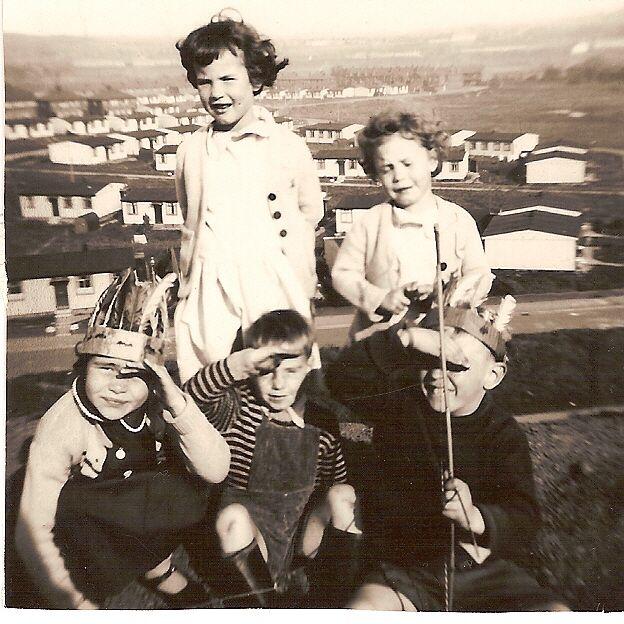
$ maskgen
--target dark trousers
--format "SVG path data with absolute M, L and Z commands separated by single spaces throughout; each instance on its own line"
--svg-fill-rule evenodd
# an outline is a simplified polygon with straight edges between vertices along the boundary
M 133 475 L 127 479 L 113 479 L 101 482 L 81 477 L 73 478 L 64 486 L 59 499 L 54 531 L 55 541 L 59 547 L 75 584 L 86 595 L 100 604 L 105 597 L 118 593 L 133 579 L 140 577 L 166 559 L 182 541 L 183 533 L 201 521 L 205 512 L 206 500 L 200 485 L 180 476 L 163 472 L 150 472 Z

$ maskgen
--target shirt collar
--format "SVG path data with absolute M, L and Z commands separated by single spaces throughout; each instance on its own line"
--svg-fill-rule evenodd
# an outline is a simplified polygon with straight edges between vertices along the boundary
M 302 429 L 305 427 L 305 422 L 303 418 L 297 414 L 295 410 L 291 407 L 287 407 L 286 411 L 289 415 L 291 419 L 291 422 L 299 428 Z M 271 413 L 268 407 L 264 406 L 263 407 L 266 415 L 269 420 L 275 420 L 277 422 L 285 422 L 283 421 L 277 421 L 278 420 L 272 418 Z
M 413 213 L 392 204 L 392 215 L 393 225 L 398 228 L 411 225 L 419 227 L 427 227 L 432 228 L 438 217 L 438 211 L 437 200 L 424 207 L 424 208 L 417 213 Z
M 262 138 L 268 138 L 276 124 L 271 113 L 266 108 L 259 106 L 253 106 L 252 110 L 254 118 L 251 122 L 242 128 L 230 133 L 231 140 L 238 140 L 248 135 L 255 135 Z M 213 136 L 214 131 L 213 127 L 214 121 L 208 127 L 208 134 L 209 138 Z

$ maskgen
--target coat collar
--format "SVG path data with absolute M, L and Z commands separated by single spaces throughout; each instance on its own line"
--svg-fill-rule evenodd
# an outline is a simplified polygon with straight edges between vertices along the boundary
M 252 110 L 254 118 L 251 122 L 241 129 L 231 132 L 230 138 L 235 141 L 249 135 L 255 135 L 261 138 L 265 138 L 269 137 L 274 129 L 277 125 L 273 118 L 272 114 L 265 108 L 260 106 L 254 106 Z M 208 127 L 208 137 L 210 138 L 214 135 L 213 121 Z
M 392 217 L 393 225 L 398 228 L 409 226 L 423 227 L 427 229 L 433 229 L 433 224 L 439 220 L 440 213 L 437 199 L 434 195 L 432 202 L 417 213 L 413 213 L 392 204 Z

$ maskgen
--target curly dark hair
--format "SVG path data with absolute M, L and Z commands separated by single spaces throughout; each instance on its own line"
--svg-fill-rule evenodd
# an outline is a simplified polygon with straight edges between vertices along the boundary
M 438 159 L 438 166 L 431 176 L 437 175 L 441 169 L 441 163 L 448 145 L 448 134 L 440 127 L 441 123 L 427 117 L 411 113 L 401 113 L 385 112 L 371 117 L 367 125 L 357 135 L 357 141 L 361 156 L 360 164 L 368 176 L 374 180 L 378 178 L 375 166 L 375 156 L 377 148 L 387 137 L 398 134 L 407 139 L 419 140 L 427 150 L 435 149 Z
M 228 50 L 233 54 L 243 53 L 243 60 L 256 96 L 265 88 L 273 85 L 279 72 L 288 65 L 288 58 L 278 60 L 274 46 L 269 39 L 263 39 L 254 28 L 244 23 L 231 20 L 224 20 L 210 23 L 195 30 L 175 45 L 180 54 L 182 64 L 186 70 L 188 80 L 193 87 L 197 87 L 195 70 L 196 66 L 203 67 L 212 63 L 223 51 Z

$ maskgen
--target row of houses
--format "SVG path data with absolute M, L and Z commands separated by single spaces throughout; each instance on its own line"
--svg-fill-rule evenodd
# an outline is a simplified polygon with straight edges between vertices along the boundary
M 450 145 L 440 173 L 436 176 L 436 180 L 463 180 L 467 178 L 470 170 L 476 170 L 476 163 L 479 158 L 490 158 L 508 162 L 519 161 L 525 169 L 526 183 L 583 183 L 586 177 L 587 149 L 574 142 L 561 140 L 540 144 L 538 134 L 530 133 L 479 132 L 465 129 L 449 131 Z M 302 127 L 298 130 L 308 143 L 316 161 L 319 177 L 365 177 L 364 173 L 357 163 L 359 156 L 355 145 L 357 133 L 363 128 L 362 124 L 347 122 L 320 122 Z
M 195 105 L 200 101 L 197 92 L 192 88 L 182 89 L 175 87 L 163 89 L 121 91 L 109 88 L 101 92 L 76 93 L 59 87 L 45 93 L 35 94 L 8 83 L 5 88 L 5 119 L 12 119 L 34 117 L 45 118 L 56 117 L 65 118 L 71 116 L 91 115 L 130 114 L 140 108 L 162 110 L 169 108 L 173 111 L 189 105 Z
M 94 306 L 100 294 L 111 282 L 116 272 L 132 264 L 134 260 L 131 244 L 111 248 L 89 248 L 84 245 L 82 250 L 62 253 L 53 252 L 35 256 L 9 256 L 7 260 L 8 285 L 7 312 L 8 318 L 49 314 L 64 315 L 85 312 Z M 492 216 L 482 235 L 485 253 L 491 268 L 496 269 L 573 271 L 578 268 L 579 248 L 577 243 L 582 213 L 548 206 L 530 206 L 523 208 L 504 211 Z M 132 218 L 138 223 L 141 214 L 150 212 L 153 220 L 167 219 L 170 212 L 177 210 L 175 196 L 169 196 L 169 202 L 162 202 L 163 196 L 159 192 L 150 193 L 148 189 L 133 189 L 126 192 L 124 203 L 124 220 Z M 325 238 L 325 256 L 331 266 L 342 237 L 330 236 Z M 346 227 L 348 210 L 344 206 L 336 211 L 336 218 Z M 351 208 L 351 227 L 356 220 Z M 342 217 L 337 216 L 340 209 Z

